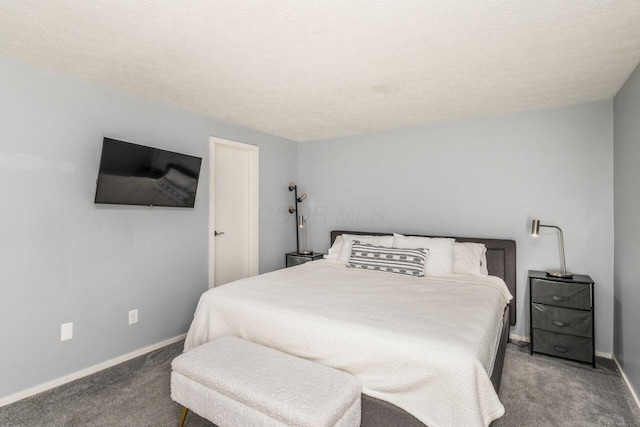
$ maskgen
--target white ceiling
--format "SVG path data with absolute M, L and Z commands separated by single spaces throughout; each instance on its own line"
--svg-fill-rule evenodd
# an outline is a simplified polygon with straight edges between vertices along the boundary
M 0 5 L 0 55 L 13 57 L 121 90 L 293 140 L 303 141 L 468 117 L 612 98 L 640 60 L 640 0 L 449 0 L 277 0 L 259 1 L 237 0 L 1 0 Z

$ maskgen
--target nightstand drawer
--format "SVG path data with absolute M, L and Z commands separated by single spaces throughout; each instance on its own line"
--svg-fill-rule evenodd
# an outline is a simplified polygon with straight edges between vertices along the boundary
M 593 339 L 562 334 L 537 329 L 533 328 L 533 351 L 536 352 L 586 362 L 593 362 Z
M 307 257 L 295 256 L 288 256 L 286 259 L 286 267 L 291 267 L 303 264 L 311 260 Z
M 569 308 L 591 310 L 591 291 L 590 284 L 582 283 L 561 283 L 539 279 L 532 279 L 532 301 L 538 303 Z
M 303 264 L 310 261 L 315 261 L 323 258 L 324 253 L 319 253 L 315 252 L 311 254 L 300 254 L 296 252 L 286 253 L 286 267 L 291 267 Z
M 592 337 L 592 311 L 579 310 L 550 306 L 536 303 L 532 303 L 532 324 L 533 328 L 541 329 L 554 332 L 579 336 L 588 338 Z

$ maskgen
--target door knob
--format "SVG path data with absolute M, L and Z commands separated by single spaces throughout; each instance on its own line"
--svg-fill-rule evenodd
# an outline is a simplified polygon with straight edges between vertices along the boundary
M 220 232 L 214 231 L 214 236 L 224 235 L 225 234 L 224 232 Z

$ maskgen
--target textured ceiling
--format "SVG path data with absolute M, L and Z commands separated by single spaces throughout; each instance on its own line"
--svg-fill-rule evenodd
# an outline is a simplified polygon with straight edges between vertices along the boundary
M 612 98 L 640 59 L 640 0 L 482 0 L 437 1 L 433 0 L 283 0 L 253 1 L 241 0 L 195 1 L 173 0 L 4 0 L 0 1 L 0 54 L 227 121 L 298 141 L 331 137 L 467 117 Z

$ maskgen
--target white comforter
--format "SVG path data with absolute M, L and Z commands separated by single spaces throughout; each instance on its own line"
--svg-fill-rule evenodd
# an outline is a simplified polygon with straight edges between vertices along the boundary
M 494 353 L 501 328 L 504 306 L 512 298 L 504 282 L 498 278 L 454 275 L 419 278 L 388 273 L 352 269 L 327 261 L 315 261 L 299 266 L 241 280 L 207 291 L 202 295 L 185 343 L 185 351 L 222 336 L 232 335 L 351 373 L 361 379 L 364 394 L 389 402 L 403 409 L 430 427 L 461 426 L 485 426 L 503 415 L 504 409 L 490 381 Z

